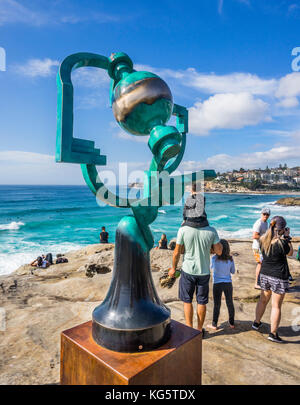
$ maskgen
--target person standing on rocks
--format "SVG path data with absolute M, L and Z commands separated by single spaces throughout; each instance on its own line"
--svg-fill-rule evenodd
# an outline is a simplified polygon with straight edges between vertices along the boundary
M 196 195 L 196 188 L 194 185 L 192 194 L 187 200 L 184 207 L 185 221 L 179 229 L 178 233 L 172 261 L 172 267 L 169 271 L 169 276 L 174 277 L 181 254 L 184 254 L 181 275 L 179 281 L 179 298 L 184 304 L 184 313 L 187 326 L 193 327 L 193 297 L 196 292 L 197 308 L 197 318 L 198 322 L 197 327 L 204 335 L 204 330 L 203 326 L 206 313 L 206 305 L 208 302 L 210 271 L 210 252 L 212 248 L 214 253 L 221 255 L 222 248 L 217 231 L 208 224 L 205 211 L 204 198 L 202 194 Z
M 286 228 L 286 222 L 284 218 L 280 216 L 275 216 L 271 221 L 270 227 L 260 240 L 260 244 L 263 258 L 260 274 L 259 282 L 261 289 L 261 295 L 256 307 L 256 318 L 252 325 L 253 329 L 258 330 L 262 324 L 261 319 L 265 311 L 267 304 L 272 296 L 271 324 L 271 328 L 268 339 L 277 343 L 282 343 L 283 341 L 279 336 L 277 332 L 281 317 L 281 309 L 284 297 L 289 288 L 289 268 L 286 256 L 293 256 L 293 251 L 289 228 Z
M 223 250 L 221 255 L 213 255 L 211 262 L 211 268 L 213 272 L 213 298 L 214 302 L 213 315 L 213 319 L 212 324 L 207 327 L 217 330 L 217 326 L 219 317 L 221 304 L 222 294 L 224 292 L 226 303 L 228 310 L 229 320 L 229 324 L 230 328 L 235 329 L 234 321 L 234 317 L 235 313 L 233 299 L 233 289 L 231 275 L 235 273 L 235 266 L 233 258 L 230 253 L 230 246 L 227 240 L 221 238 L 220 242 L 223 246 Z
M 108 237 L 109 235 L 107 231 L 106 233 L 106 229 L 103 225 L 102 230 L 100 234 L 100 243 L 108 243 Z
M 261 212 L 261 217 L 254 223 L 253 228 L 253 242 L 252 247 L 255 259 L 257 263 L 256 270 L 255 287 L 253 288 L 259 289 L 258 280 L 259 274 L 261 269 L 262 257 L 260 249 L 259 240 L 262 235 L 265 234 L 268 228 L 268 223 L 267 221 L 271 213 L 269 208 L 263 208 Z

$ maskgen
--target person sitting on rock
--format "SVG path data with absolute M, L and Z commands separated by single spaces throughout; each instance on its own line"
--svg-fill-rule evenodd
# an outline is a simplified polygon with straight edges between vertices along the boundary
M 39 256 L 38 258 L 33 261 L 30 265 L 34 267 L 45 268 L 50 266 L 50 263 L 46 260 L 44 256 Z
M 261 295 L 256 307 L 256 318 L 252 325 L 253 329 L 258 330 L 262 324 L 261 319 L 272 296 L 271 324 L 271 328 L 268 339 L 277 343 L 282 343 L 283 341 L 278 334 L 278 329 L 281 317 L 281 309 L 285 294 L 289 289 L 289 268 L 286 256 L 293 256 L 293 248 L 291 242 L 291 238 L 289 235 L 289 228 L 286 228 L 286 222 L 284 218 L 280 216 L 276 216 L 271 219 L 269 230 L 260 238 L 260 247 L 263 257 L 263 259 L 258 282 L 261 288 Z
M 168 249 L 168 241 L 166 237 L 166 234 L 163 233 L 160 240 L 159 239 L 158 246 L 157 245 L 156 249 Z
M 106 233 L 106 229 L 103 225 L 102 230 L 100 234 L 100 243 L 108 243 L 108 237 L 109 235 L 107 231 Z

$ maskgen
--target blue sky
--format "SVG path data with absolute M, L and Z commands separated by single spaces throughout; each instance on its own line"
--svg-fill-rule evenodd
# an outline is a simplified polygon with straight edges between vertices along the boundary
M 124 51 L 133 59 L 136 69 L 147 69 L 160 75 L 169 84 L 175 102 L 189 108 L 190 128 L 185 156 L 180 168 L 184 170 L 213 169 L 224 171 L 232 169 L 274 166 L 279 164 L 300 165 L 300 72 L 292 70 L 292 50 L 300 45 L 300 2 L 295 0 L 191 0 L 185 4 L 178 0 L 143 1 L 49 0 L 0 0 L 0 46 L 6 51 L 6 71 L 0 71 L 0 184 L 84 184 L 78 165 L 56 164 L 54 160 L 56 129 L 56 74 L 60 62 L 68 55 L 80 51 L 93 52 L 108 56 L 113 52 Z M 124 132 L 116 125 L 109 103 L 109 81 L 107 73 L 98 69 L 84 68 L 73 74 L 75 93 L 75 136 L 93 140 L 107 158 L 109 168 L 115 168 L 118 162 L 131 161 L 130 169 L 146 169 L 151 156 L 146 137 L 135 137 Z

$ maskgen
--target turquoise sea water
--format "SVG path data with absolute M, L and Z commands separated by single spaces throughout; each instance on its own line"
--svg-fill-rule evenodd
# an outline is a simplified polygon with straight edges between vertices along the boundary
M 124 209 L 98 205 L 94 196 L 86 186 L 0 186 L 0 274 L 6 274 L 14 270 L 19 266 L 31 261 L 41 254 L 50 252 L 54 254 L 80 248 L 87 244 L 98 243 L 101 226 L 106 226 L 109 236 L 109 241 L 114 242 L 114 234 L 118 223 L 123 216 L 132 212 L 128 209 Z M 261 208 L 265 206 L 271 207 L 272 215 L 281 215 L 285 217 L 293 235 L 300 236 L 300 207 L 281 207 L 274 205 L 275 201 L 283 195 L 259 195 L 206 193 L 206 209 L 210 224 L 216 228 L 221 236 L 227 238 L 246 238 L 251 236 L 251 229 L 255 220 L 259 218 Z M 167 206 L 160 209 L 157 219 L 151 226 L 155 241 L 159 240 L 162 232 L 166 233 L 168 239 L 175 237 L 182 220 L 182 206 Z

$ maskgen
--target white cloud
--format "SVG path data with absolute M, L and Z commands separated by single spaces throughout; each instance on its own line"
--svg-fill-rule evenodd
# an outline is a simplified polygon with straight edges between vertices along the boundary
M 141 143 L 146 143 L 147 145 L 149 138 L 149 136 L 139 136 L 131 134 L 128 133 L 123 130 L 121 130 L 117 133 L 117 137 L 120 139 L 128 140 L 129 141 Z
M 45 154 L 31 152 L 17 151 L 0 151 L 0 184 L 33 184 L 40 185 L 47 184 L 76 185 L 85 184 L 81 172 L 79 164 L 72 164 L 56 163 L 54 156 Z M 280 163 L 286 163 L 289 165 L 294 165 L 299 164 L 300 148 L 299 141 L 300 135 L 300 131 L 291 133 L 291 139 L 295 144 L 284 145 L 280 145 L 265 151 L 261 151 L 250 153 L 244 153 L 237 155 L 219 154 L 208 157 L 205 161 L 183 161 L 177 169 L 182 172 L 193 171 L 204 169 L 212 169 L 223 172 L 229 170 L 243 168 L 248 169 L 276 165 Z M 150 162 L 145 161 L 141 162 L 127 162 L 128 176 L 130 176 L 134 170 L 148 170 Z M 118 177 L 119 169 L 119 162 L 111 162 L 107 165 L 99 170 L 100 175 L 106 171 L 112 170 Z
M 209 74 L 201 74 L 193 69 L 186 70 L 186 85 L 196 88 L 205 93 L 211 94 L 212 93 L 235 93 L 246 92 L 257 95 L 269 95 L 273 93 L 276 87 L 276 79 L 262 79 L 255 75 L 248 73 L 234 73 L 226 75 L 217 75 L 213 73 Z
M 0 25 L 20 23 L 28 25 L 36 26 L 58 24 L 75 24 L 93 21 L 99 24 L 104 23 L 120 22 L 120 16 L 113 14 L 107 14 L 92 10 L 87 10 L 87 11 L 75 14 L 75 13 L 66 14 L 65 9 L 59 9 L 57 2 L 52 3 L 48 2 L 46 6 L 44 6 L 43 11 L 38 11 L 35 9 L 26 6 L 15 0 L 0 0 Z
M 22 23 L 39 26 L 43 24 L 47 21 L 47 17 L 43 14 L 28 8 L 18 2 L 14 0 L 0 0 L 0 25 L 4 25 L 10 23 Z
M 75 70 L 72 74 L 72 82 L 75 89 L 75 109 L 85 110 L 104 107 L 109 108 L 109 89 L 110 79 L 107 73 L 107 71 L 102 69 L 89 67 L 84 67 Z
M 0 151 L 0 184 L 22 184 L 45 185 L 84 185 L 86 184 L 83 178 L 79 164 L 59 163 L 55 163 L 55 156 L 40 153 L 21 151 Z M 113 161 L 104 166 L 98 168 L 100 176 L 105 176 L 105 172 L 109 173 L 112 177 L 120 175 L 120 163 L 127 163 L 128 176 L 132 175 L 132 172 L 139 170 L 143 171 L 149 168 L 150 161 L 136 162 L 119 162 Z
M 25 64 L 16 66 L 16 68 L 15 68 L 18 73 L 28 77 L 47 77 L 52 75 L 56 73 L 57 72 L 57 68 L 59 65 L 59 61 L 50 59 L 51 58 L 46 58 L 42 59 L 32 59 L 28 60 Z
M 39 153 L 20 151 L 0 151 L 0 184 L 35 184 L 39 185 L 48 184 L 60 184 L 64 185 L 68 184 L 73 185 L 80 184 L 84 184 L 81 173 L 80 165 L 70 164 L 56 163 L 54 156 Z
M 176 70 L 160 68 L 136 64 L 135 69 L 151 71 L 157 74 L 166 81 L 174 94 L 180 97 L 190 98 L 202 98 L 190 108 L 190 130 L 199 135 L 205 135 L 214 129 L 240 129 L 248 125 L 256 125 L 264 121 L 271 121 L 273 117 L 294 116 L 300 112 L 295 108 L 299 106 L 298 96 L 300 96 L 299 83 L 300 72 L 295 72 L 278 79 L 274 78 L 265 79 L 250 73 L 233 73 L 225 75 L 209 74 L 199 72 L 194 68 L 189 68 L 185 70 Z M 209 99 L 203 100 L 204 93 L 210 95 Z M 186 92 L 189 87 L 194 93 Z
M 111 129 L 112 135 L 113 137 L 133 142 L 143 143 L 147 144 L 149 139 L 149 136 L 145 135 L 146 136 L 140 136 L 131 134 L 127 132 L 121 128 L 120 127 L 116 121 L 111 121 L 109 125 Z M 133 162 L 134 165 L 137 162 Z
M 79 86 L 89 88 L 95 88 L 106 87 L 109 89 L 110 78 L 106 70 L 92 67 L 84 67 L 75 70 L 72 74 L 72 81 L 74 86 L 78 85 Z
M 185 70 L 176 70 L 161 68 L 157 68 L 146 65 L 137 64 L 133 67 L 138 70 L 143 70 L 150 71 L 159 75 L 165 80 L 172 79 L 176 79 L 177 83 L 186 86 L 196 89 L 205 94 L 226 93 L 234 93 L 247 92 L 256 95 L 272 95 L 276 91 L 278 83 L 276 79 L 264 79 L 250 73 L 240 73 L 238 72 L 225 75 L 217 75 L 214 73 L 200 73 L 194 68 L 189 68 Z
M 293 131 L 291 134 L 291 139 L 294 140 L 296 140 L 299 144 L 300 140 L 300 130 L 296 131 Z
M 116 22 L 120 21 L 120 17 L 118 15 L 112 14 L 111 15 L 93 11 L 90 11 L 85 14 L 77 15 L 69 15 L 61 17 L 60 21 L 63 23 L 67 23 L 74 24 L 86 22 L 91 21 L 93 21 L 97 23 L 107 23 Z
M 199 72 L 194 68 L 189 68 L 185 70 L 180 70 L 176 71 L 171 69 L 157 68 L 145 65 L 135 65 L 136 70 L 148 70 L 157 74 L 169 83 L 172 90 L 180 94 L 184 93 L 181 87 L 187 87 L 199 91 L 199 94 L 208 94 L 212 95 L 217 94 L 232 93 L 236 94 L 241 93 L 248 93 L 252 95 L 256 95 L 263 96 L 269 103 L 274 101 L 274 105 L 285 109 L 287 114 L 289 109 L 293 114 L 293 109 L 299 105 L 299 101 L 297 98 L 300 94 L 300 72 L 294 72 L 279 79 L 272 78 L 266 79 L 260 77 L 254 74 L 237 72 L 224 75 L 218 75 L 214 73 L 203 73 Z
M 238 129 L 248 125 L 256 125 L 257 123 L 271 119 L 267 116 L 268 110 L 268 104 L 260 99 L 255 99 L 250 93 L 240 93 L 238 94 L 228 93 L 226 94 L 217 94 L 209 98 L 203 102 L 197 102 L 194 106 L 189 109 L 189 122 L 190 132 L 197 135 L 207 135 L 211 129 Z
M 286 137 L 290 137 L 292 136 L 292 132 L 291 131 L 283 130 L 277 129 L 279 130 L 273 129 L 266 129 L 261 132 L 261 134 L 264 136 L 272 136 L 273 138 L 274 134 L 276 136 Z
M 277 98 L 281 99 L 278 104 L 283 107 L 287 108 L 296 107 L 299 103 L 297 97 L 300 96 L 300 72 L 294 72 L 289 74 L 288 74 L 280 79 L 278 85 L 275 95 Z
M 42 154 L 33 152 L 15 151 L 0 151 L 0 164 L 11 164 L 15 165 L 16 164 L 38 164 L 38 165 L 42 164 L 46 165 L 50 162 L 54 161 L 54 157 L 50 155 Z
M 299 105 L 299 101 L 298 101 L 297 97 L 288 97 L 286 98 L 282 98 L 276 105 L 280 107 L 287 108 L 291 108 L 295 107 Z
M 300 146 L 296 145 L 291 145 L 287 146 L 280 146 L 272 148 L 268 150 L 250 153 L 243 153 L 239 155 L 219 154 L 212 156 L 201 162 L 199 161 L 183 161 L 178 169 L 189 171 L 189 170 L 212 169 L 223 172 L 224 171 L 235 169 L 242 167 L 246 169 L 256 168 L 277 165 L 280 163 L 295 164 L 299 164 Z
M 279 82 L 278 88 L 276 92 L 276 97 L 280 98 L 283 97 L 292 97 L 299 96 L 300 94 L 300 72 L 294 72 L 289 74 L 288 74 L 280 79 Z

